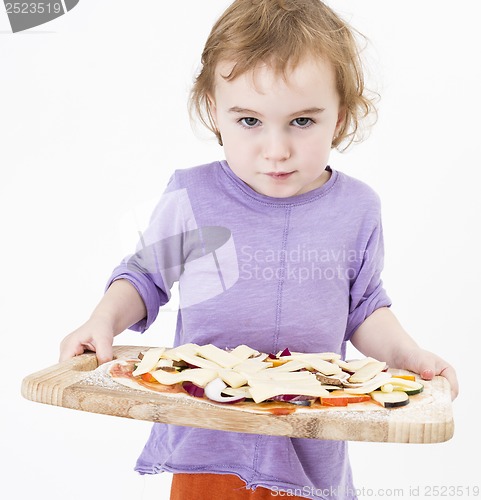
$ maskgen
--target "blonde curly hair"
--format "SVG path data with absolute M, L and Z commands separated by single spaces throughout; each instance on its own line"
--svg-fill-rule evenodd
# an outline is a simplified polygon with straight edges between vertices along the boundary
M 357 37 L 365 38 L 345 22 L 330 8 L 319 0 L 235 0 L 220 17 L 212 28 L 202 54 L 200 71 L 195 80 L 189 100 L 191 117 L 197 116 L 204 125 L 215 134 L 221 146 L 222 139 L 213 119 L 211 109 L 211 98 L 214 94 L 216 69 L 220 62 L 234 62 L 233 70 L 225 78 L 230 81 L 247 72 L 255 70 L 260 64 L 266 64 L 280 76 L 286 78 L 286 73 L 308 55 L 324 58 L 331 63 L 335 71 L 337 88 L 340 99 L 340 105 L 345 114 L 341 128 L 332 143 L 332 148 L 338 148 L 344 142 L 346 149 L 352 142 L 364 139 L 359 125 L 366 116 L 376 117 L 375 101 L 365 88 L 363 69 Z

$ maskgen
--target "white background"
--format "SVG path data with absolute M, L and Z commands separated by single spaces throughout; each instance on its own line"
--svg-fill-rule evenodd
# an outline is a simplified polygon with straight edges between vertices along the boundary
M 132 468 L 149 433 L 150 423 L 80 412 L 22 400 L 20 386 L 23 376 L 57 363 L 59 341 L 86 319 L 101 296 L 110 271 L 132 247 L 150 206 L 159 196 L 173 170 L 222 158 L 222 149 L 205 133 L 193 134 L 186 110 L 187 95 L 209 27 L 230 2 L 222 0 L 172 2 L 111 0 L 83 1 L 64 17 L 22 33 L 11 34 L 6 14 L 0 7 L 0 250 L 1 274 L 0 303 L 3 350 L 0 405 L 1 469 L 0 494 L 3 498 L 64 500 L 112 498 L 127 500 L 167 499 L 171 476 L 140 477 Z M 381 94 L 380 118 L 368 141 L 342 155 L 333 153 L 331 166 L 370 183 L 382 198 L 386 248 L 385 284 L 394 303 L 393 309 L 418 342 L 453 362 L 458 371 L 462 393 L 454 405 L 456 428 L 454 439 L 442 445 L 418 445 L 352 443 L 350 449 L 356 484 L 365 498 L 394 496 L 394 492 L 378 492 L 378 488 L 404 489 L 397 497 L 410 498 L 410 488 L 420 487 L 420 497 L 425 496 L 424 486 L 449 485 L 468 487 L 481 484 L 470 451 L 478 455 L 480 440 L 478 431 L 479 389 L 476 365 L 480 355 L 478 308 L 480 275 L 479 203 L 479 24 L 474 2 L 355 0 L 332 0 L 328 3 L 371 39 L 367 55 L 372 83 Z M 171 343 L 176 314 L 168 307 L 147 334 L 124 333 L 116 339 L 119 344 L 162 345 Z

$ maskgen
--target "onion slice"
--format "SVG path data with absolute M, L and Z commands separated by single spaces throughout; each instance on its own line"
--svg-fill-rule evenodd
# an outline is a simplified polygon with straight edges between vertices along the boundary
M 224 381 L 220 378 L 216 378 L 205 386 L 204 393 L 206 397 L 213 401 L 223 403 L 233 403 L 238 402 L 246 398 L 242 396 L 223 396 L 222 392 L 227 386 Z
M 293 395 L 285 394 L 281 395 L 275 396 L 269 399 L 273 401 L 280 401 L 295 404 L 302 406 L 311 406 L 312 404 L 317 398 L 311 396 L 297 395 Z
M 186 381 L 182 383 L 182 386 L 185 391 L 192 396 L 202 398 L 204 395 L 204 389 L 201 387 L 191 382 L 187 381 Z

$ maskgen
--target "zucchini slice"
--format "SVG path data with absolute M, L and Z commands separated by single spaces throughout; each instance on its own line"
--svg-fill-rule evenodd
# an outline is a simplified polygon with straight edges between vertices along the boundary
M 424 386 L 420 383 L 418 383 L 418 387 L 416 388 L 410 388 L 399 386 L 394 385 L 394 391 L 400 391 L 404 392 L 410 396 L 418 394 L 422 392 L 424 388 Z
M 395 391 L 387 393 L 380 391 L 375 391 L 370 393 L 372 399 L 383 406 L 387 408 L 392 408 L 404 406 L 409 404 L 409 396 L 405 392 L 399 391 Z
M 424 388 L 423 384 L 417 381 L 413 381 L 407 380 L 401 378 L 393 377 L 388 383 L 392 384 L 395 391 L 402 391 L 406 392 L 406 394 L 410 395 L 414 395 L 418 394 L 422 392 Z

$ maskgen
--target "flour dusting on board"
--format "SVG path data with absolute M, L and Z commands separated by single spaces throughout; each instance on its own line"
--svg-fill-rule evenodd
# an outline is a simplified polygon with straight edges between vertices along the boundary
M 115 364 L 127 364 L 127 360 L 119 360 L 117 359 L 112 361 L 105 363 L 101 365 L 90 373 L 87 377 L 82 380 L 83 384 L 91 386 L 97 386 L 107 388 L 112 388 L 119 389 L 121 386 L 116 382 L 112 378 L 109 373 L 110 368 Z

